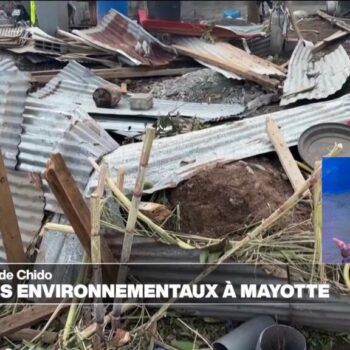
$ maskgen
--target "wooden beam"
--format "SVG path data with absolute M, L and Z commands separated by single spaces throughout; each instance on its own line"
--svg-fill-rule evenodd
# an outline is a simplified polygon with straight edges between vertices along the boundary
M 25 263 L 26 258 L 17 219 L 14 205 L 11 193 L 6 170 L 2 155 L 1 148 L 0 151 L 0 230 L 8 263 Z M 21 265 L 12 265 L 10 267 L 15 273 Z
M 57 305 L 35 305 L 27 308 L 23 311 L 0 318 L 0 338 L 16 332 L 24 328 L 29 327 L 34 324 L 50 317 L 54 313 L 57 308 Z M 63 306 L 62 311 L 70 305 L 68 304 Z
M 197 59 L 209 64 L 214 65 L 218 67 L 234 73 L 248 80 L 255 82 L 269 90 L 274 92 L 278 92 L 280 83 L 280 81 L 276 79 L 270 78 L 264 75 L 257 74 L 248 69 L 244 67 L 238 63 L 232 60 L 230 61 L 226 61 L 220 58 L 207 53 L 199 52 L 189 48 L 178 45 L 171 45 L 176 49 L 178 53 L 189 56 L 195 59 Z
M 288 1 L 286 2 L 289 13 L 289 14 L 291 21 L 293 27 L 297 35 L 299 40 L 304 40 L 300 30 L 297 23 L 296 19 L 294 15 L 294 11 L 292 3 L 292 1 Z
M 348 24 L 345 22 L 336 18 L 336 17 L 331 16 L 324 12 L 320 10 L 318 11 L 317 12 L 318 16 L 336 26 L 345 31 L 350 32 L 350 24 Z
M 315 53 L 325 48 L 329 45 L 336 42 L 341 39 L 349 35 L 350 33 L 350 32 L 341 30 L 336 32 L 319 42 L 312 48 L 311 52 L 314 53 Z
M 39 341 L 45 344 L 52 344 L 56 342 L 58 338 L 58 333 L 50 331 L 45 331 L 39 336 L 41 332 L 42 331 L 38 329 L 34 329 L 28 328 L 26 329 L 22 329 L 12 334 L 7 335 L 7 339 L 8 338 L 13 341 L 21 341 L 25 340 L 29 342 L 33 339 L 39 335 L 38 341 Z
M 61 154 L 57 153 L 58 154 L 53 154 L 48 162 L 44 175 L 48 182 L 52 191 L 72 226 L 86 252 L 90 257 L 91 249 L 91 216 L 90 211 L 81 194 Z M 101 245 L 102 259 L 103 263 L 114 263 L 115 261 L 112 253 L 105 240 L 101 238 Z M 108 268 L 110 277 L 112 277 L 115 272 L 111 265 Z
M 201 69 L 201 67 L 194 67 L 172 68 L 165 68 L 161 69 L 144 67 L 124 67 L 122 68 L 100 69 L 96 69 L 92 70 L 95 74 L 105 79 L 132 79 L 163 76 L 176 76 L 181 75 Z M 61 71 L 59 70 L 49 70 L 43 71 L 31 72 L 31 83 L 46 83 L 57 74 Z
M 290 181 L 294 191 L 298 191 L 305 184 L 305 180 L 292 155 L 277 125 L 274 120 L 270 118 L 266 118 L 266 130 L 269 137 L 271 141 L 274 146 L 279 158 L 282 165 Z

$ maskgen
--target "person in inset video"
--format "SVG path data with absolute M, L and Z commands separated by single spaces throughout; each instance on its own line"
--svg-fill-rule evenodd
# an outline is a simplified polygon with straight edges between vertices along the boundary
M 333 238 L 337 246 L 340 250 L 342 258 L 342 263 L 347 264 L 345 263 L 350 263 L 350 243 L 348 243 L 348 244 L 343 241 L 336 238 Z

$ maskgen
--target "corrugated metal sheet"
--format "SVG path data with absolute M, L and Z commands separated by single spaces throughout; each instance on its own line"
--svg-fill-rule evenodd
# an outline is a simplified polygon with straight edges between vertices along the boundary
M 26 43 L 28 35 L 25 28 L 21 27 L 14 28 L 10 27 L 0 27 L 0 47 L 3 48 L 7 48 L 23 46 Z
M 252 54 L 262 57 L 266 57 L 271 54 L 270 41 L 270 35 L 265 36 L 267 37 L 259 37 L 246 39 L 246 42 Z M 239 48 L 244 49 L 243 45 L 242 40 L 235 39 L 233 42 L 234 45 Z
M 97 160 L 106 154 L 111 152 L 120 146 L 92 119 L 90 117 L 89 119 L 79 120 L 69 125 L 62 138 L 58 143 L 54 151 L 62 154 L 69 169 L 80 190 L 83 192 L 88 182 L 93 169 L 88 159 L 90 157 Z M 54 196 L 49 189 L 45 185 L 46 210 L 52 211 L 56 213 L 63 213 Z
M 40 230 L 44 216 L 44 196 L 41 184 L 41 180 L 38 174 L 9 170 L 7 170 L 8 179 L 18 221 L 23 243 L 25 247 L 28 247 L 34 237 Z M 6 257 L 3 245 L 2 239 L 0 239 L 0 261 L 6 261 Z
M 233 104 L 219 104 L 197 103 L 178 101 L 159 99 L 153 99 L 153 108 L 145 111 L 130 110 L 128 98 L 123 98 L 116 109 L 112 109 L 98 108 L 93 105 L 89 106 L 86 103 L 83 108 L 93 115 L 118 116 L 123 120 L 123 117 L 141 117 L 141 123 L 144 117 L 151 117 L 156 118 L 168 116 L 178 116 L 198 119 L 205 122 L 223 120 L 237 116 L 245 111 L 245 107 L 242 105 L 237 103 Z
M 285 110 L 240 121 L 171 137 L 154 140 L 152 152 L 147 173 L 147 180 L 154 186 L 146 192 L 153 192 L 157 190 L 175 186 L 181 181 L 189 177 L 202 168 L 216 162 L 226 162 L 244 158 L 268 152 L 274 150 L 265 129 L 266 116 L 273 118 L 279 126 L 286 141 L 289 146 L 295 145 L 302 132 L 312 125 L 324 122 L 343 122 L 350 119 L 350 95 L 346 95 L 338 99 Z M 118 168 L 122 166 L 125 168 L 125 190 L 130 191 L 135 183 L 142 144 L 137 143 L 123 146 L 104 158 L 114 176 Z M 96 185 L 96 174 L 91 177 L 88 187 L 88 192 Z M 183 160 L 193 159 L 192 164 L 184 164 Z
M 6 55 L 1 55 L 0 58 L 0 71 L 16 71 L 17 69 L 15 62 L 12 57 L 10 57 Z
M 283 94 L 280 105 L 287 105 L 303 99 L 321 99 L 329 96 L 340 90 L 350 75 L 350 59 L 344 48 L 340 45 L 331 52 L 326 54 L 322 53 L 318 53 L 312 54 L 313 43 L 300 41 L 299 42 L 292 55 L 289 65 L 287 78 L 284 83 Z
M 83 116 L 75 111 L 67 112 L 63 111 L 55 105 L 44 104 L 39 100 L 32 99 L 27 101 L 23 115 L 23 130 L 19 147 L 20 152 L 18 157 L 19 163 L 18 169 L 25 171 L 41 173 L 46 168 L 46 163 L 50 155 L 54 150 L 58 143 L 63 137 L 65 132 L 73 122 L 81 118 L 90 118 L 86 115 Z
M 124 56 L 137 65 L 164 65 L 175 59 L 175 54 L 173 50 L 160 42 L 135 22 L 113 9 L 112 8 L 96 27 L 85 30 L 73 30 L 73 33 L 84 39 L 93 46 Z
M 30 96 L 41 99 L 56 94 L 60 94 L 65 92 L 69 92 L 76 91 L 80 84 L 80 93 L 82 93 L 90 86 L 95 88 L 109 83 L 107 81 L 99 77 L 94 73 L 90 69 L 86 68 L 75 61 L 71 61 L 54 77 L 42 88 L 38 90 Z M 71 89 L 69 86 L 70 82 L 72 85 Z M 90 93 L 92 91 L 88 91 L 86 94 Z M 62 85 L 63 82 L 67 85 Z
M 19 163 L 18 168 L 23 171 L 42 173 L 46 167 L 46 163 L 52 153 L 57 152 L 61 152 L 73 176 L 82 190 L 84 189 L 88 181 L 92 168 L 88 161 L 87 157 L 92 157 L 97 159 L 117 148 L 118 144 L 91 118 L 83 111 L 77 108 L 70 111 L 64 111 L 59 109 L 56 105 L 44 104 L 39 100 L 31 98 L 27 102 L 23 116 L 23 131 L 19 148 L 20 152 L 18 158 Z M 50 190 L 48 184 L 44 180 L 44 189 L 46 201 L 46 210 L 60 213 L 61 210 Z
M 204 54 L 214 59 L 217 58 L 230 62 L 234 62 L 242 67 L 251 71 L 257 74 L 272 76 L 279 76 L 283 77 L 286 75 L 272 63 L 256 56 L 249 54 L 243 50 L 228 43 L 223 42 L 211 43 L 199 38 L 177 38 L 173 40 L 175 44 L 194 50 L 199 53 Z M 240 80 L 243 78 L 238 75 L 215 66 L 203 62 L 198 59 L 198 62 L 222 74 L 226 77 Z
M 15 168 L 17 162 L 18 148 L 20 141 L 20 136 L 22 129 L 23 114 L 27 90 L 29 86 L 30 77 L 28 73 L 24 73 L 17 70 L 1 72 L 0 77 L 0 145 L 3 154 L 6 167 L 13 169 Z
M 144 111 L 139 111 L 131 110 L 129 106 L 129 102 L 127 97 L 123 97 L 117 107 L 112 109 L 96 107 L 92 97 L 94 91 L 97 87 L 107 84 L 105 80 L 97 76 L 90 70 L 75 62 L 71 62 L 56 76 L 44 87 L 31 95 L 41 100 L 46 103 L 55 104 L 59 101 L 61 109 L 70 110 L 72 105 L 77 105 L 93 116 L 98 121 L 104 121 L 108 119 L 109 130 L 118 130 L 120 123 L 129 123 L 131 117 L 135 123 L 139 120 L 139 128 L 144 130 L 144 125 L 148 118 L 156 119 L 162 116 L 179 116 L 193 118 L 197 118 L 203 121 L 214 121 L 228 119 L 244 112 L 245 108 L 242 104 L 218 104 L 196 103 L 158 99 L 154 99 L 154 106 L 150 110 Z M 115 121 L 115 127 L 112 126 L 112 116 Z M 128 131 L 124 129 L 123 132 Z

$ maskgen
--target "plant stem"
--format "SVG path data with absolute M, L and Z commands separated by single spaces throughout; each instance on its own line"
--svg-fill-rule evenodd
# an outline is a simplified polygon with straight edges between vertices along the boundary
M 91 260 L 93 268 L 93 280 L 95 286 L 102 284 L 101 255 L 101 246 L 100 227 L 101 205 L 101 199 L 104 193 L 105 181 L 108 170 L 107 164 L 103 163 L 101 166 L 99 175 L 98 184 L 96 191 L 92 194 L 91 199 Z M 95 320 L 97 324 L 98 336 L 103 337 L 104 307 L 101 298 L 96 298 L 94 302 Z
M 146 172 L 150 156 L 152 146 L 155 135 L 155 128 L 147 128 L 142 150 L 137 178 L 136 181 L 133 195 L 130 208 L 124 237 L 121 255 L 121 264 L 118 273 L 117 284 L 122 284 L 126 281 L 128 269 L 126 263 L 128 263 L 130 258 L 134 234 L 134 231 L 137 219 L 138 210 L 142 195 Z M 121 300 L 116 298 L 113 306 L 112 317 L 112 329 L 115 329 L 116 324 L 115 320 L 120 316 L 121 310 Z
M 74 326 L 78 304 L 78 298 L 74 297 L 70 306 L 66 322 L 63 333 L 63 344 L 64 348 L 68 348 L 67 346 L 68 344 L 69 336 Z M 84 255 L 81 267 L 79 273 L 78 277 L 75 284 L 76 285 L 83 283 L 85 279 L 86 271 L 86 265 L 84 264 L 88 263 L 89 259 L 86 253 L 84 253 Z

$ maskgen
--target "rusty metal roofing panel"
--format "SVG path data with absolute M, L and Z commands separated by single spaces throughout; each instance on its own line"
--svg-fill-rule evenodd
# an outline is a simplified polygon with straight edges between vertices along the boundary
M 138 24 L 112 8 L 102 19 L 100 23 L 95 27 L 85 30 L 73 30 L 73 33 L 84 39 L 93 46 L 101 48 L 110 52 L 117 53 L 127 58 L 136 65 L 150 65 L 154 66 L 167 64 L 175 58 L 175 51 L 162 43 L 146 31 Z
M 28 73 L 24 73 L 17 70 L 1 72 L 0 77 L 0 145 L 3 154 L 6 167 L 14 169 L 17 163 L 18 147 L 20 140 L 20 135 L 22 131 L 23 112 L 25 103 L 27 90 L 29 86 L 30 77 Z
M 25 247 L 28 247 L 34 237 L 40 230 L 44 216 L 44 196 L 42 188 L 40 176 L 37 174 L 11 170 L 7 170 L 8 179 L 18 221 L 23 243 Z M 6 257 L 2 241 L 0 238 L 0 261 L 5 261 Z
M 292 55 L 289 65 L 287 78 L 284 83 L 283 94 L 280 105 L 287 105 L 303 99 L 313 100 L 326 98 L 341 89 L 350 75 L 350 59 L 344 48 L 340 45 L 335 49 L 328 53 L 320 52 L 313 54 L 311 51 L 314 45 L 310 42 L 299 41 Z
M 312 125 L 324 122 L 344 122 L 350 119 L 350 93 L 340 98 L 332 100 L 280 111 L 273 113 L 226 124 L 188 133 L 155 140 L 153 146 L 146 179 L 154 186 L 146 191 L 152 193 L 157 190 L 176 186 L 180 182 L 193 175 L 203 167 L 214 163 L 232 161 L 275 150 L 266 132 L 265 124 L 267 116 L 273 118 L 280 127 L 287 144 L 291 146 L 296 144 L 302 132 Z M 135 183 L 142 143 L 135 143 L 122 146 L 112 153 L 104 157 L 110 168 L 112 175 L 115 176 L 117 169 L 122 166 L 125 168 L 125 190 L 131 191 Z M 96 173 L 91 177 L 88 187 L 89 192 L 96 184 Z
M 272 76 L 279 76 L 283 77 L 286 75 L 272 63 L 256 56 L 249 54 L 243 50 L 228 43 L 223 42 L 211 43 L 199 38 L 187 38 L 177 38 L 173 40 L 175 44 L 194 50 L 198 53 L 208 55 L 214 59 L 217 58 L 230 62 L 234 62 L 238 64 L 242 67 L 251 71 L 257 74 Z M 198 59 L 198 62 L 222 74 L 226 77 L 240 80 L 243 78 L 238 75 L 215 66 L 203 62 Z

